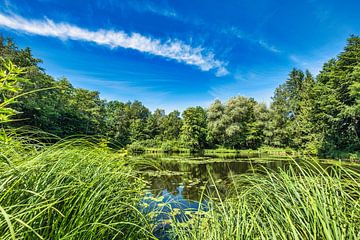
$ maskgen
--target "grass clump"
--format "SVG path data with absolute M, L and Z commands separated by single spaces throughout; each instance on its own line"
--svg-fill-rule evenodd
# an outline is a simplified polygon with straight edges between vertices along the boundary
M 288 170 L 272 171 L 266 170 L 265 174 L 252 174 L 233 177 L 232 191 L 225 200 L 218 199 L 210 203 L 210 210 L 202 213 L 201 218 L 194 218 L 185 224 L 177 224 L 173 230 L 178 239 L 285 239 L 360 239 L 360 176 L 359 172 L 337 166 L 327 169 L 323 169 L 315 163 L 308 166 L 291 166 Z
M 33 144 L 27 144 L 16 140 L 1 145 L 0 178 L 0 227 L 1 239 L 144 239 L 149 239 L 152 235 L 147 229 L 148 223 L 135 207 L 142 196 L 144 182 L 136 177 L 134 171 L 124 159 L 104 148 L 85 140 L 76 140 L 61 142 L 51 146 L 44 146 Z

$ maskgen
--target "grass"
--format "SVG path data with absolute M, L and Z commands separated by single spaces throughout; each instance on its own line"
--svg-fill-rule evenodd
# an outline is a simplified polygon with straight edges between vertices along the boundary
M 44 146 L 34 143 L 28 144 L 27 139 L 21 138 L 1 145 L 0 178 L 0 239 L 124 239 L 152 239 L 149 225 L 143 215 L 137 210 L 136 206 L 142 196 L 142 191 L 145 184 L 141 179 L 137 178 L 134 171 L 124 158 L 119 158 L 119 155 L 102 148 L 91 142 L 83 140 L 74 140 L 62 142 L 51 146 Z
M 125 157 L 89 140 L 79 139 L 61 141 L 54 145 L 47 145 L 33 138 L 15 135 L 9 137 L 0 146 L 0 239 L 142 239 L 154 239 L 152 232 L 156 227 L 150 217 L 139 212 L 138 206 L 141 201 L 145 184 L 137 173 L 148 164 L 141 158 Z M 296 162 L 286 169 L 275 171 L 264 169 L 243 175 L 230 176 L 231 184 L 228 188 L 226 197 L 218 195 L 217 199 L 209 201 L 209 211 L 200 210 L 196 213 L 191 213 L 189 221 L 185 222 L 172 221 L 171 236 L 177 239 L 214 239 L 360 239 L 360 172 L 353 169 L 358 166 L 337 164 L 325 169 L 319 166 L 316 162 L 302 161 L 301 165 Z M 209 184 L 216 185 L 215 181 L 210 177 Z M 158 168 L 154 162 L 154 170 Z
M 233 177 L 233 184 L 232 191 L 226 199 L 219 198 L 216 202 L 210 202 L 210 211 L 203 211 L 200 218 L 193 218 L 187 223 L 176 224 L 172 234 L 178 236 L 178 239 L 297 239 L 360 239 L 360 173 L 337 165 L 326 170 L 315 164 L 308 163 L 307 166 L 294 166 L 279 172 L 264 170 L 266 174 L 252 174 Z

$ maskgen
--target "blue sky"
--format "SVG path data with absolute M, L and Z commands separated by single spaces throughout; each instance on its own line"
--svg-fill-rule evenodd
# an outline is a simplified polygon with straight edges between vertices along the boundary
M 42 66 L 47 73 L 57 78 L 64 76 L 68 78 L 74 86 L 99 91 L 103 99 L 124 101 L 139 100 L 152 110 L 158 107 L 170 111 L 174 109 L 184 110 L 188 106 L 199 106 L 207 107 L 215 99 L 225 100 L 232 96 L 241 95 L 252 97 L 261 102 L 269 103 L 274 90 L 280 84 L 286 80 L 288 72 L 294 67 L 308 69 L 314 74 L 318 72 L 324 62 L 335 56 L 342 50 L 349 34 L 360 34 L 360 0 L 308 0 L 300 1 L 278 0 L 229 0 L 225 1 L 211 0 L 120 0 L 0 0 L 0 30 L 3 35 L 13 37 L 16 43 L 22 47 L 30 46 L 35 56 L 44 60 Z

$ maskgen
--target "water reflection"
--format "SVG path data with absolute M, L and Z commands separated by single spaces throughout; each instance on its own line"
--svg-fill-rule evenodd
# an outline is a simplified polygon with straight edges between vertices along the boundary
M 156 196 L 164 190 L 168 191 L 169 193 L 176 194 L 178 191 L 177 186 L 183 186 L 182 193 L 186 199 L 198 201 L 198 199 L 216 197 L 224 197 L 232 181 L 231 180 L 234 175 L 242 174 L 260 170 L 265 168 L 268 169 L 274 169 L 283 168 L 289 164 L 288 161 L 278 160 L 273 161 L 267 160 L 265 161 L 260 159 L 256 160 L 249 160 L 237 159 L 233 161 L 210 161 L 206 162 L 199 160 L 198 162 L 194 161 L 178 161 L 167 158 L 165 162 L 160 160 L 160 167 L 163 171 L 154 172 L 144 174 L 145 179 L 149 182 L 149 190 Z
M 146 215 L 149 219 L 155 226 L 153 233 L 157 238 L 162 239 L 172 239 L 168 231 L 171 227 L 171 223 L 174 221 L 181 222 L 185 222 L 191 219 L 194 213 L 199 210 L 206 211 L 208 210 L 208 206 L 207 201 L 195 201 L 186 199 L 183 194 L 184 192 L 184 187 L 185 186 L 181 185 L 175 188 L 177 193 L 173 194 L 166 189 L 163 189 L 159 195 L 154 195 L 151 191 L 147 191 L 144 197 L 141 201 L 139 206 L 142 213 Z

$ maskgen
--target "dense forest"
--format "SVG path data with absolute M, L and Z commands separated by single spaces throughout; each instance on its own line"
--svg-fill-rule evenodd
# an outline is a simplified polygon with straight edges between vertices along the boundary
M 1 71 L 4 76 L 9 69 L 9 61 L 16 66 L 16 75 L 21 77 L 21 81 L 16 82 L 11 89 L 2 89 L 2 102 L 20 93 L 10 107 L 15 110 L 12 117 L 11 127 L 28 126 L 62 137 L 78 135 L 96 135 L 113 148 L 140 147 L 186 148 L 196 150 L 208 148 L 255 149 L 261 146 L 287 147 L 313 154 L 330 155 L 339 152 L 360 152 L 360 38 L 352 35 L 348 40 L 343 52 L 326 62 L 318 75 L 314 76 L 308 71 L 297 69 L 291 70 L 285 82 L 276 88 L 270 106 L 257 102 L 252 98 L 237 96 L 223 102 L 215 100 L 208 109 L 199 106 L 187 108 L 182 114 L 176 110 L 167 114 L 159 108 L 152 112 L 139 101 L 127 102 L 101 100 L 99 92 L 73 87 L 68 79 L 55 79 L 47 74 L 40 66 L 41 60 L 34 57 L 30 48 L 20 49 L 11 39 L 0 37 L 0 55 L 2 59 Z

